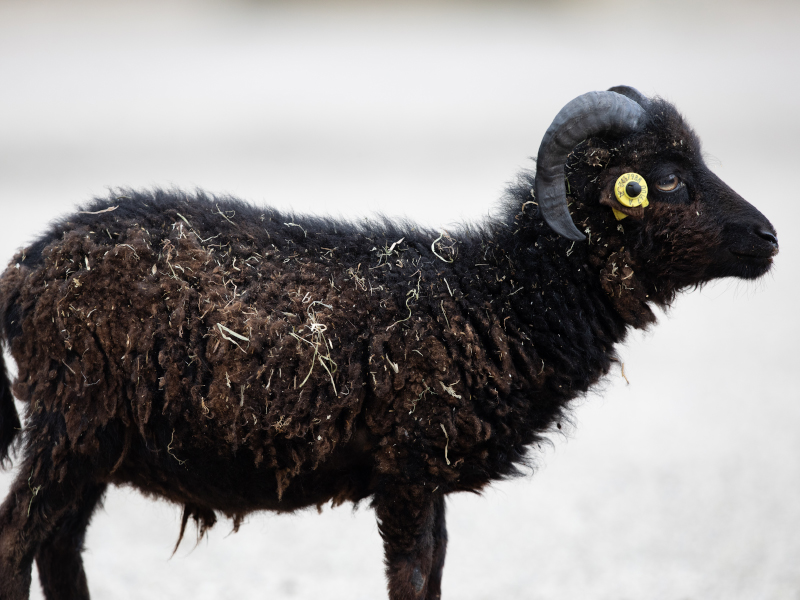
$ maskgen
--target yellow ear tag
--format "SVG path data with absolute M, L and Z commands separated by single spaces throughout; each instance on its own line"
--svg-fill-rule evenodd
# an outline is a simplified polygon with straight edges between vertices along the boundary
M 616 182 L 614 188 L 615 197 L 622 205 L 633 208 L 642 207 L 646 207 L 650 204 L 647 198 L 648 187 L 643 177 L 636 173 L 626 173 L 619 177 Z M 623 220 L 627 215 L 613 208 L 612 209 L 617 220 Z

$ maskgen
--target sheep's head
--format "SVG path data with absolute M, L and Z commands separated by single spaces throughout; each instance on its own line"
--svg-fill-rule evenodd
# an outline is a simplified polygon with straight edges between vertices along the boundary
M 667 305 L 678 290 L 721 277 L 757 278 L 769 270 L 779 245 L 772 223 L 709 170 L 702 157 L 699 140 L 672 105 L 660 99 L 648 99 L 634 89 L 622 86 L 603 92 L 591 92 L 572 101 L 559 113 L 542 141 L 537 162 L 535 193 L 544 220 L 554 231 L 578 244 L 591 244 L 604 231 L 607 237 L 619 230 L 628 260 L 635 264 L 636 276 L 649 300 Z M 621 203 L 614 189 L 621 175 L 634 172 L 642 177 L 647 187 L 647 206 L 636 206 L 638 202 Z M 637 191 L 633 185 L 629 190 L 635 196 Z M 580 232 L 589 230 L 588 238 Z

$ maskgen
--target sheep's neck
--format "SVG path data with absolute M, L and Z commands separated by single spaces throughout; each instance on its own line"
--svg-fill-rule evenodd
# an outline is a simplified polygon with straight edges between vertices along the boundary
M 538 227 L 529 231 L 505 228 L 475 245 L 468 259 L 474 262 L 474 274 L 469 282 L 474 307 L 479 306 L 488 320 L 484 330 L 492 337 L 492 322 L 521 361 L 540 366 L 536 386 L 543 385 L 541 378 L 550 374 L 552 386 L 564 386 L 564 395 L 569 396 L 584 391 L 608 370 L 614 355 L 613 346 L 624 339 L 628 326 L 641 326 L 649 322 L 650 309 L 626 296 L 625 290 L 615 298 L 613 294 L 622 278 L 634 279 L 619 240 L 601 241 L 604 245 L 581 242 L 574 245 L 565 242 L 550 232 Z M 487 300 L 482 303 L 473 301 L 481 296 Z

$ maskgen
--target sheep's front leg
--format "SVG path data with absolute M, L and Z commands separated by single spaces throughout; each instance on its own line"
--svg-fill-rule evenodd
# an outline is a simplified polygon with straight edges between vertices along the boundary
M 375 497 L 373 501 L 379 524 L 379 529 L 384 541 L 385 555 L 390 600 L 432 600 L 440 597 L 440 586 L 447 538 L 444 519 L 444 498 L 442 494 L 431 493 L 423 486 L 396 486 Z

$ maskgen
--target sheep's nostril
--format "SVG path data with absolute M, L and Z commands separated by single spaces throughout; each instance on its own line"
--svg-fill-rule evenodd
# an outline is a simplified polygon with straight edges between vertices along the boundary
M 778 241 L 776 236 L 772 233 L 765 230 L 756 230 L 755 234 L 767 241 L 774 246 L 776 250 L 778 247 Z

